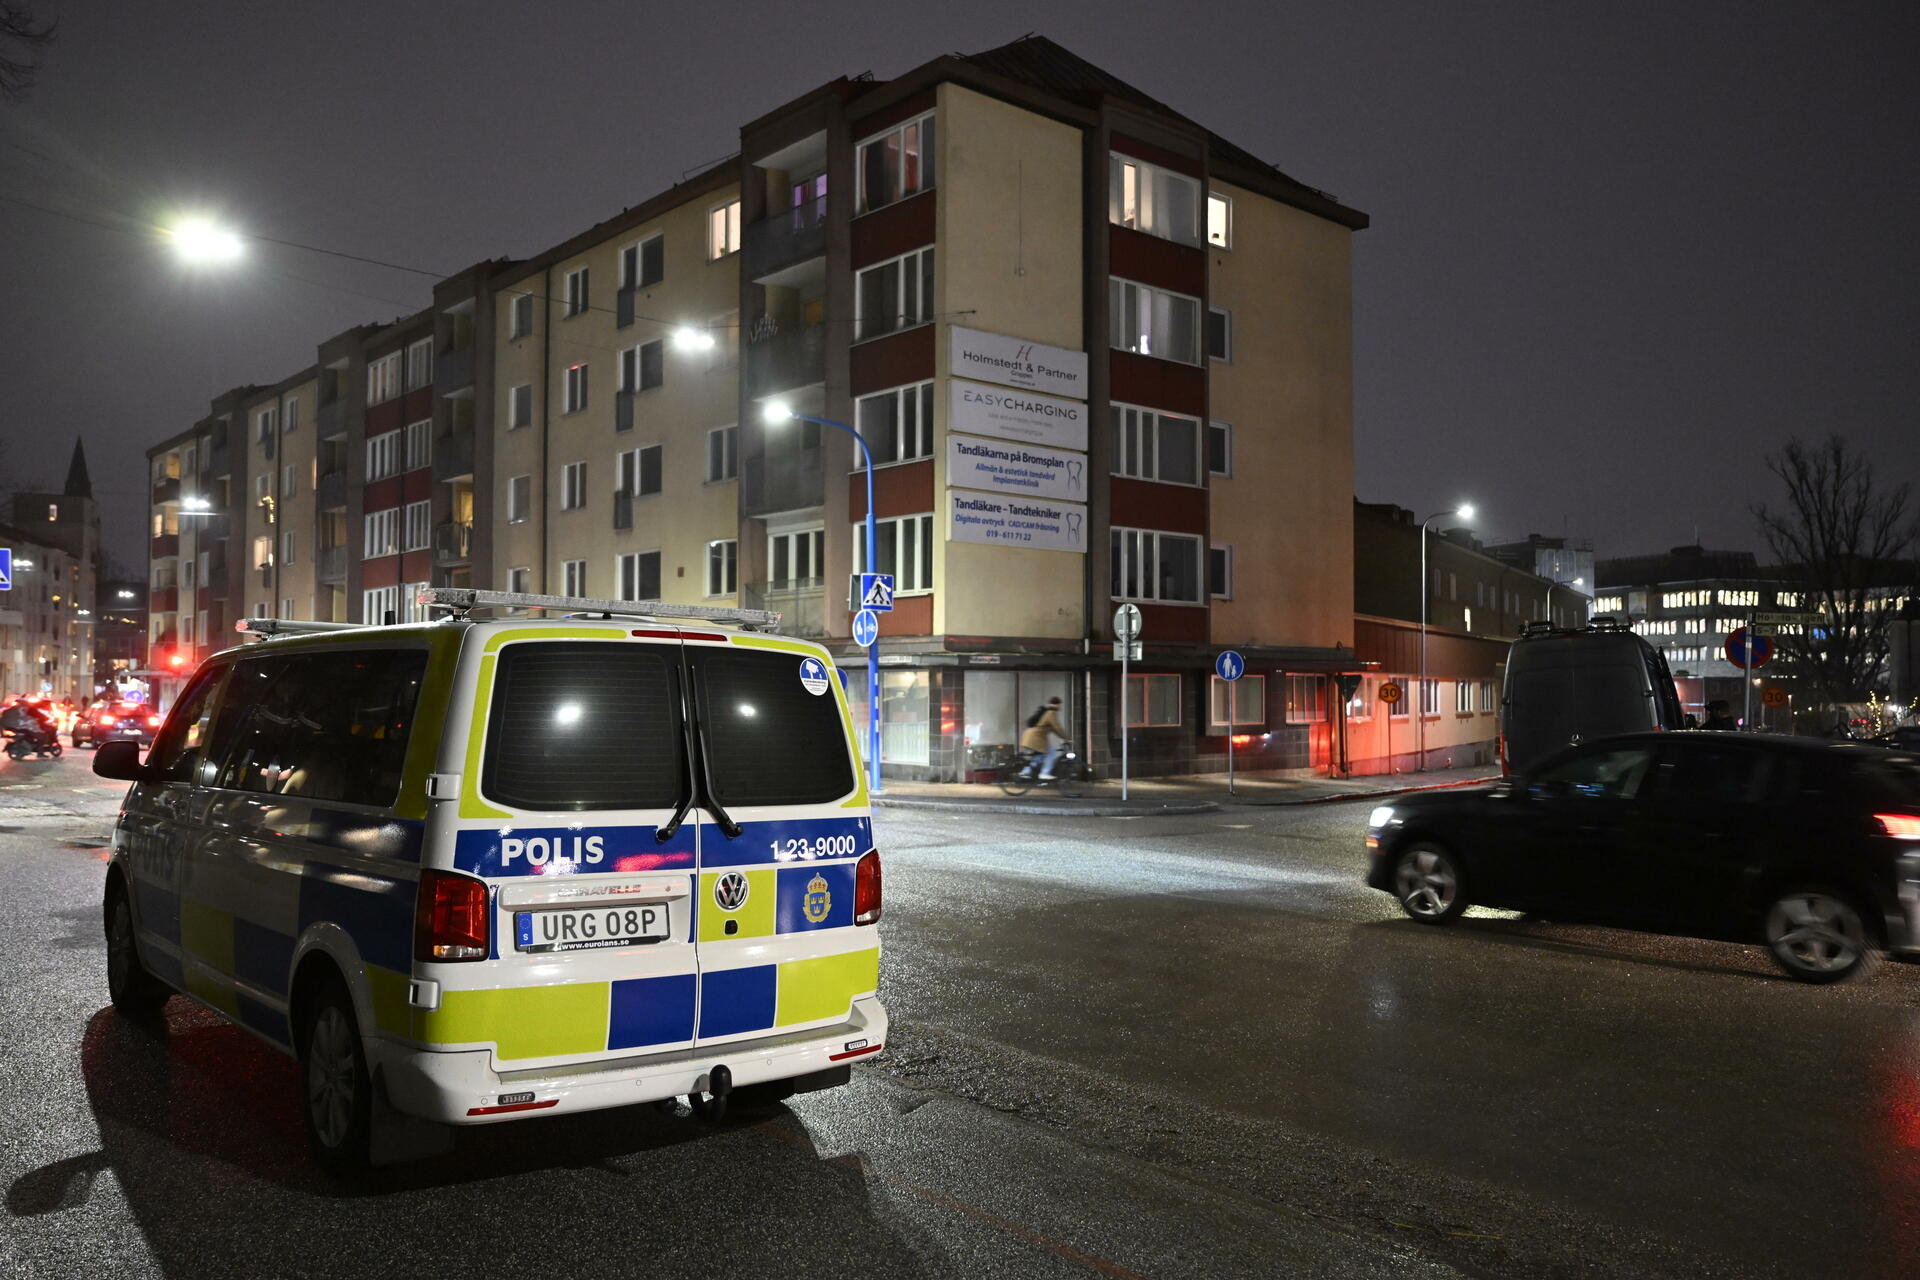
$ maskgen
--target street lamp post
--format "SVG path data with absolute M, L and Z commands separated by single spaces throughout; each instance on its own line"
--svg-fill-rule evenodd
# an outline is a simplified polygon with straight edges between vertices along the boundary
M 771 425 L 792 419 L 836 428 L 852 436 L 859 446 L 864 463 L 867 499 L 865 520 L 866 572 L 877 573 L 877 532 L 873 485 L 873 459 L 867 443 L 857 430 L 837 421 L 795 412 L 781 401 L 768 402 L 764 412 L 765 420 Z M 870 794 L 881 794 L 880 683 L 877 662 L 878 639 L 868 647 L 868 784 Z
M 1427 648 L 1428 604 L 1431 592 L 1427 568 L 1427 542 L 1428 526 L 1432 520 L 1447 516 L 1454 516 L 1462 520 L 1473 520 L 1474 510 L 1472 504 L 1463 504 L 1456 508 L 1434 513 L 1421 522 L 1420 531 L 1421 562 L 1419 592 L 1420 603 L 1419 664 L 1419 682 L 1413 713 L 1416 726 L 1416 771 L 1425 771 L 1424 732 L 1424 704 L 1427 698 L 1428 683 L 1426 654 Z

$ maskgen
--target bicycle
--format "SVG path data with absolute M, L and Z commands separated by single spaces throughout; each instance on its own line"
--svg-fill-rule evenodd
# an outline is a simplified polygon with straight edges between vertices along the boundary
M 1042 780 L 1034 772 L 1043 753 L 1022 748 L 1000 768 L 994 780 L 1007 795 L 1020 796 L 1037 787 L 1055 789 L 1061 796 L 1073 798 L 1083 795 L 1085 784 L 1091 781 L 1091 776 L 1072 747 L 1063 746 L 1053 765 L 1054 777 Z

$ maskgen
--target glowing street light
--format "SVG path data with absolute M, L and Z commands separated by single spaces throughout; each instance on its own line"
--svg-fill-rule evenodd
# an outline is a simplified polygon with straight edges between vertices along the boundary
M 239 234 L 206 218 L 197 216 L 183 219 L 167 229 L 166 235 L 183 261 L 198 265 L 222 265 L 236 261 L 244 255 L 244 241 Z
M 673 343 L 677 350 L 688 352 L 711 351 L 716 345 L 716 339 L 710 331 L 699 329 L 689 326 L 682 326 L 673 333 Z

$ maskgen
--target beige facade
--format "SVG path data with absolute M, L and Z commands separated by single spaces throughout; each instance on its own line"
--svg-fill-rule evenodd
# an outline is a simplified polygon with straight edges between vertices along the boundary
M 1231 475 L 1211 477 L 1212 543 L 1232 547 L 1233 594 L 1212 604 L 1216 642 L 1328 647 L 1353 644 L 1353 488 L 1351 230 L 1258 194 L 1215 179 L 1209 190 L 1231 200 L 1231 247 L 1209 247 L 1211 306 L 1230 312 L 1234 343 L 1230 359 L 1209 361 L 1211 415 L 1231 427 Z
M 317 378 L 310 372 L 242 400 L 238 431 L 246 449 L 245 492 L 236 496 L 234 507 L 238 538 L 233 544 L 242 556 L 242 617 L 287 617 L 307 619 L 322 616 L 315 594 L 315 487 L 317 480 Z

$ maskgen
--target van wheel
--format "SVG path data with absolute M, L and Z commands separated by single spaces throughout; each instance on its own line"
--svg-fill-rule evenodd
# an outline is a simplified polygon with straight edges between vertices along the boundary
M 316 991 L 307 1008 L 300 1035 L 302 1110 L 311 1149 L 316 1161 L 331 1174 L 363 1172 L 368 1166 L 371 1119 L 371 1087 L 365 1052 L 347 992 L 337 979 L 330 979 Z
M 1468 904 L 1462 889 L 1462 879 L 1457 860 L 1449 851 L 1432 842 L 1417 842 L 1403 851 L 1397 863 L 1394 878 L 1396 896 L 1407 915 L 1416 921 L 1429 924 L 1451 923 L 1462 913 Z
M 108 890 L 105 927 L 107 954 L 107 974 L 110 999 L 118 1013 L 134 1021 L 150 1025 L 158 1021 L 158 1015 L 169 994 L 166 988 L 145 969 L 139 959 L 130 904 L 123 884 L 116 875 Z
M 1765 916 L 1765 942 L 1776 963 L 1790 977 L 1801 982 L 1824 984 L 1849 980 L 1871 971 L 1878 959 L 1865 919 L 1849 895 L 1826 886 L 1800 885 L 1776 895 Z

